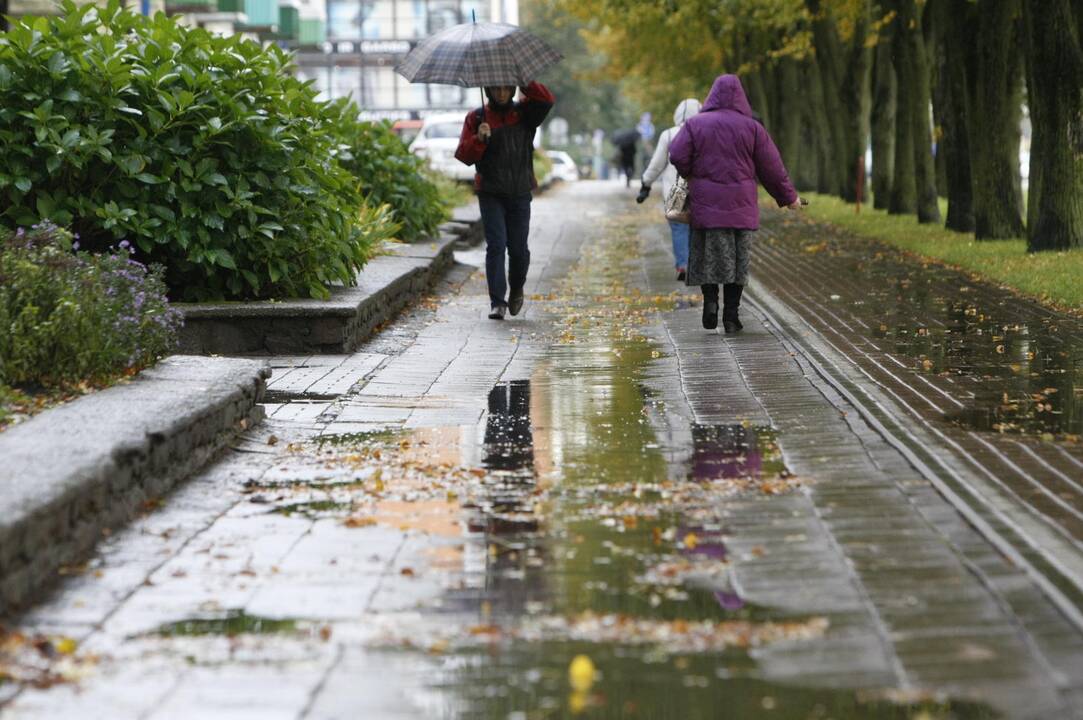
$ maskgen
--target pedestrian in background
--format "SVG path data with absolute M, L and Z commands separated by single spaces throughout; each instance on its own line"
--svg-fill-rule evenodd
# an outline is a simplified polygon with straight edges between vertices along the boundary
M 660 177 L 662 181 L 662 200 L 668 197 L 670 190 L 677 179 L 677 173 L 669 158 L 669 147 L 672 140 L 688 118 L 699 112 L 701 105 L 699 99 L 689 98 L 679 102 L 674 113 L 674 126 L 666 129 L 660 134 L 651 160 L 642 177 L 640 192 L 636 199 L 637 203 L 643 203 L 650 193 L 652 184 Z M 674 261 L 678 281 L 685 281 L 688 263 L 690 226 L 686 223 L 667 221 L 670 227 Z
M 488 318 L 502 321 L 506 314 L 517 315 L 522 307 L 530 257 L 528 240 L 532 192 L 538 185 L 533 170 L 533 143 L 536 132 L 554 104 L 555 97 L 544 85 L 534 82 L 520 89 L 525 99 L 514 102 L 515 86 L 485 87 L 488 103 L 466 115 L 455 157 L 466 165 L 476 165 L 475 188 L 477 192 L 486 242 L 486 274 L 491 308 Z M 505 275 L 505 255 L 508 261 L 508 269 Z
M 635 171 L 635 163 L 640 135 L 636 129 L 620 130 L 612 136 L 611 141 L 617 149 L 617 155 L 615 159 L 625 177 L 626 187 L 630 187 L 632 177 Z
M 802 203 L 787 173 L 777 148 L 765 128 L 755 120 L 742 85 L 737 75 L 727 74 L 717 78 L 700 112 L 686 121 L 670 144 L 669 155 L 677 173 L 688 181 L 692 232 L 686 285 L 700 285 L 703 295 L 703 327 L 714 330 L 718 323 L 719 284 L 723 290 L 723 326 L 727 335 L 743 328 L 738 313 L 741 296 L 748 279 L 750 245 L 759 223 L 756 182 L 760 182 L 780 206 L 798 209 Z

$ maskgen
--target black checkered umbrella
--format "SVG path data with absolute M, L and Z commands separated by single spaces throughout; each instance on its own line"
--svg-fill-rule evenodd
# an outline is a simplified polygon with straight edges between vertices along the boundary
M 412 83 L 450 84 L 463 87 L 524 86 L 535 79 L 546 68 L 560 61 L 563 56 L 541 39 L 517 26 L 500 23 L 481 22 L 460 24 L 445 29 L 421 41 L 396 68 L 397 72 Z

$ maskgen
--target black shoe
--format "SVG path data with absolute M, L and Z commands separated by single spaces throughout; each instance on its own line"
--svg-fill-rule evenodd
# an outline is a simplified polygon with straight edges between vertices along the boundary
M 739 319 L 739 312 L 740 302 L 743 292 L 743 286 L 736 284 L 725 284 L 723 287 L 723 304 L 722 317 L 724 328 L 726 333 L 732 333 L 743 329 L 743 325 Z
M 498 320 L 504 320 L 508 308 L 504 305 L 493 305 L 488 316 L 489 319 Z
M 683 282 L 686 278 L 686 270 L 682 268 L 677 270 L 677 282 Z
M 703 309 L 702 322 L 704 328 L 710 330 L 716 329 L 718 325 L 718 305 L 717 301 L 705 301 Z
M 524 299 L 524 295 L 521 290 L 517 292 L 512 292 L 509 298 L 508 311 L 512 316 L 518 315 L 523 305 Z

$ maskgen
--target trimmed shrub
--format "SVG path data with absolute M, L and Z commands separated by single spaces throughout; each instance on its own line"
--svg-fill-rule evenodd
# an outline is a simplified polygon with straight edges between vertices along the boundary
M 0 224 L 26 226 L 48 219 L 76 230 L 88 249 L 101 250 L 127 239 L 140 260 L 162 264 L 172 297 L 189 300 L 299 296 L 327 297 L 330 283 L 351 284 L 374 248 L 397 230 L 386 209 L 366 209 L 356 179 L 335 161 L 341 109 L 316 100 L 316 91 L 289 73 L 289 55 L 275 47 L 186 27 L 160 13 L 151 19 L 121 8 L 114 0 L 104 9 L 63 0 L 60 16 L 23 21 L 0 39 Z
M 363 194 L 370 205 L 388 204 L 392 208 L 394 220 L 401 224 L 401 237 L 408 241 L 434 234 L 438 226 L 450 217 L 450 212 L 436 185 L 429 177 L 429 172 L 423 160 L 409 151 L 406 144 L 392 131 L 389 122 L 374 123 L 357 121 L 357 107 L 345 100 L 337 100 L 336 105 L 342 114 L 338 132 L 344 144 L 338 155 L 339 162 L 360 181 Z
M 27 231 L 21 229 L 0 240 L 0 384 L 52 386 L 86 382 L 99 382 L 146 367 L 175 347 L 177 331 L 182 323 L 181 313 L 168 305 L 160 267 L 149 269 L 131 258 L 125 246 L 107 254 L 73 253 L 73 235 L 46 222 Z

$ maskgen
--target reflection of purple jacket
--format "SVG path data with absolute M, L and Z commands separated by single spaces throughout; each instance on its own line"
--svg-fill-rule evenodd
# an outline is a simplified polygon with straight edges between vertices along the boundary
M 736 75 L 724 75 L 717 78 L 700 113 L 688 119 L 670 145 L 670 159 L 680 175 L 689 181 L 692 226 L 696 228 L 713 228 L 758 229 L 757 179 L 782 207 L 794 203 L 798 196 L 789 178 L 777 149 L 764 127 L 755 120 L 740 81 Z

